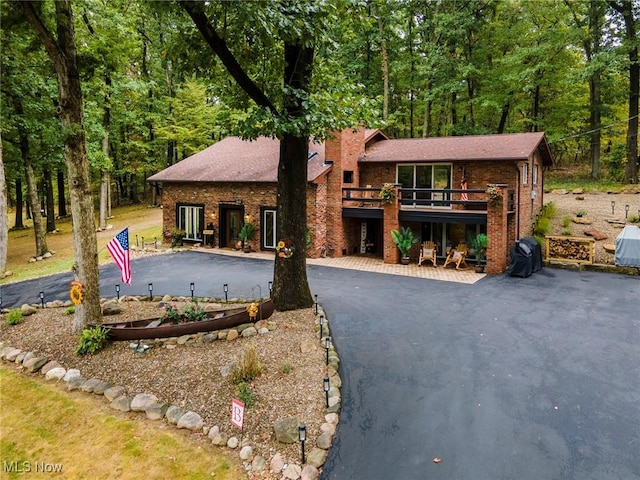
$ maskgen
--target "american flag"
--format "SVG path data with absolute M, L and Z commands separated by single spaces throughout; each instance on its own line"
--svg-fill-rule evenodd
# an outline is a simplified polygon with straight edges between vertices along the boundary
M 131 285 L 130 255 L 129 254 L 128 228 L 126 228 L 115 236 L 106 246 L 122 273 L 121 274 L 121 281 Z

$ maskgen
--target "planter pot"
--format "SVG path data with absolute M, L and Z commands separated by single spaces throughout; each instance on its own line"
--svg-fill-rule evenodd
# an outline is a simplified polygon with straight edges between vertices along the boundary
M 478 273 L 483 273 L 484 271 L 484 265 L 476 265 L 475 268 L 475 272 Z
M 252 250 L 251 246 L 247 245 L 243 247 L 243 252 L 246 253 L 250 253 Z
M 402 265 L 408 265 L 410 261 L 409 257 L 402 257 L 400 261 Z

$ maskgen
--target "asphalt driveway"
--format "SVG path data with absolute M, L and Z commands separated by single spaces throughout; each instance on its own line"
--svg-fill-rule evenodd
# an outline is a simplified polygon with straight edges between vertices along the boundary
M 308 267 L 310 285 L 328 314 L 336 346 L 341 356 L 343 407 L 337 437 L 322 474 L 322 479 L 478 479 L 640 479 L 640 278 L 606 274 L 546 269 L 526 279 L 497 276 L 468 285 L 315 266 Z M 147 282 L 153 282 L 154 293 L 189 294 L 189 282 L 194 282 L 197 296 L 223 296 L 222 285 L 228 283 L 230 296 L 251 296 L 259 283 L 264 294 L 272 274 L 272 262 L 191 252 L 141 259 L 133 262 L 134 287 L 122 286 L 122 294 L 147 294 Z M 37 302 L 38 291 L 44 290 L 48 298 L 68 298 L 68 275 L 2 286 L 3 306 Z M 101 294 L 112 296 L 119 275 L 113 264 L 101 270 Z

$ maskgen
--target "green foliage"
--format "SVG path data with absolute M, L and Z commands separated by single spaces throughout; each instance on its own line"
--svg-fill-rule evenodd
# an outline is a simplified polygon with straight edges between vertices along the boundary
M 556 215 L 557 211 L 557 209 L 556 205 L 552 202 L 549 202 L 543 206 L 541 210 L 541 216 L 544 217 L 551 219 L 552 218 Z
M 585 210 L 579 210 L 576 212 L 576 216 L 579 217 L 584 217 L 588 214 L 587 213 Z
M 480 233 L 473 239 L 471 243 L 471 247 L 475 250 L 476 259 L 479 264 L 484 261 L 486 254 L 486 250 L 488 247 L 488 238 L 486 234 Z
M 628 222 L 632 223 L 636 223 L 640 224 L 640 216 L 635 214 L 631 214 L 628 218 Z
M 567 235 L 567 236 L 572 234 L 572 232 L 570 228 L 563 228 L 561 232 L 562 235 Z
M 288 362 L 283 362 L 281 366 L 281 372 L 284 374 L 288 374 L 291 372 L 292 368 L 291 364 Z
M 402 257 L 407 257 L 412 245 L 418 242 L 418 239 L 414 237 L 412 230 L 408 227 L 401 227 L 400 231 L 395 229 L 391 231 L 392 240 L 396 245 L 400 252 Z
M 75 307 L 71 306 L 70 306 L 65 309 L 65 315 L 73 315 L 75 312 Z
M 251 222 L 245 222 L 242 227 L 238 235 L 240 239 L 244 243 L 251 240 L 255 238 L 256 229 L 256 225 Z
M 571 225 L 572 221 L 571 217 L 570 217 L 566 216 L 568 217 L 563 217 L 562 224 L 562 225 L 564 228 L 568 228 Z
M 198 305 L 198 304 L 194 302 L 192 303 L 188 303 L 183 309 L 183 314 L 186 320 L 190 322 L 201 321 L 207 318 L 206 314 L 203 308 Z
M 264 365 L 260 360 L 254 348 L 249 346 L 244 352 L 236 367 L 231 374 L 230 378 L 233 383 L 238 385 L 242 383 L 250 382 L 259 376 L 264 370 Z
M 171 304 L 165 304 L 163 314 L 158 318 L 163 322 L 170 322 L 174 324 L 179 322 L 181 318 L 181 314 L 177 307 Z
M 551 232 L 551 219 L 544 217 L 540 217 L 534 227 L 534 236 L 541 236 L 543 237 Z
M 251 388 L 247 382 L 241 381 L 243 382 L 238 383 L 237 394 L 238 399 L 242 401 L 247 409 L 254 404 L 255 400 L 255 392 Z
M 7 324 L 10 325 L 16 325 L 22 322 L 22 317 L 23 319 L 22 313 L 20 309 L 12 309 L 7 316 Z
M 381 189 L 379 196 L 380 199 L 383 204 L 391 204 L 395 201 L 396 195 L 396 191 L 394 185 L 385 184 Z
M 625 178 L 626 164 L 626 145 L 622 143 L 616 143 L 611 150 L 611 152 L 602 158 L 602 163 L 606 166 L 607 178 L 610 180 L 617 182 L 623 182 Z
M 79 344 L 75 351 L 75 355 L 94 354 L 106 345 L 108 338 L 109 330 L 98 325 L 94 327 L 83 330 L 81 336 Z

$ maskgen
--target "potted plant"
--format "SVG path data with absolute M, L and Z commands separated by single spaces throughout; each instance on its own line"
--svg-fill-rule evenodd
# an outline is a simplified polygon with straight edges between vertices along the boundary
M 392 230 L 391 233 L 392 239 L 395 244 L 400 252 L 401 256 L 401 263 L 406 266 L 409 262 L 409 252 L 412 245 L 418 242 L 418 239 L 414 237 L 412 230 L 408 227 L 403 227 L 399 230 Z
M 475 269 L 477 273 L 482 273 L 484 270 L 484 263 L 486 256 L 486 250 L 488 247 L 488 238 L 486 234 L 480 233 L 472 240 L 471 246 L 475 252 L 476 261 L 477 261 Z
M 247 253 L 251 251 L 251 246 L 248 242 L 254 239 L 255 235 L 256 228 L 255 224 L 249 222 L 245 222 L 242 227 L 239 233 L 239 237 L 242 243 L 243 251 Z
M 396 195 L 395 185 L 393 184 L 385 183 L 381 189 L 379 196 L 380 199 L 383 204 L 391 204 L 395 201 Z

